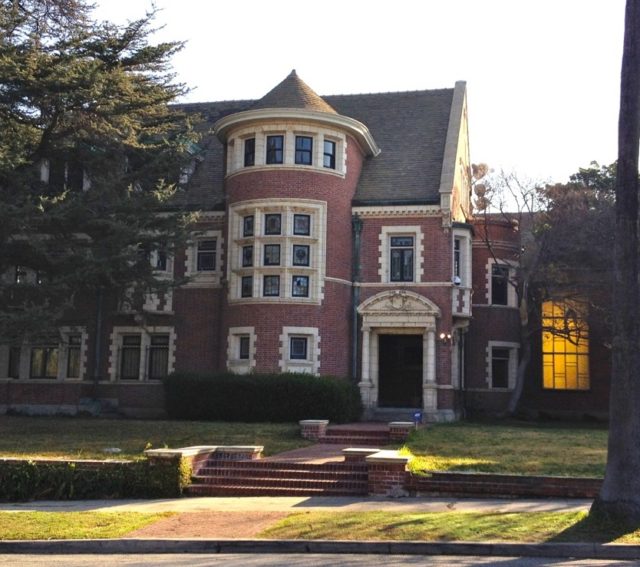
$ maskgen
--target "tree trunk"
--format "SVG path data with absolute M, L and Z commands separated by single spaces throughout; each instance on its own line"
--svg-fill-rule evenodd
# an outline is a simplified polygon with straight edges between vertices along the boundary
M 592 506 L 591 513 L 604 514 L 636 525 L 640 524 L 640 305 L 638 278 L 638 160 L 640 134 L 640 0 L 627 0 L 625 18 L 625 32 L 621 79 L 621 100 L 619 120 L 618 165 L 616 184 L 616 210 L 614 288 L 614 333 L 612 355 L 612 372 L 610 402 L 610 421 L 607 463 L 604 482 L 599 496 Z

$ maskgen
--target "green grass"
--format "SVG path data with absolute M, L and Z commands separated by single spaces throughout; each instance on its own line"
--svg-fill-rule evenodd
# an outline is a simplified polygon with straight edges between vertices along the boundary
M 310 444 L 300 437 L 298 424 L 232 423 L 218 422 L 161 421 L 87 418 L 0 416 L 0 457 L 34 457 L 97 458 L 140 458 L 145 448 L 180 447 L 192 445 L 264 445 L 266 454 L 273 454 Z M 104 448 L 120 447 L 121 451 L 118 455 L 105 453 Z
M 539 475 L 582 476 L 603 477 L 606 459 L 607 431 L 604 426 L 567 424 L 552 424 L 510 421 L 493 423 L 471 422 L 437 425 L 413 432 L 406 444 L 406 448 L 417 457 L 410 465 L 413 471 L 444 470 L 492 472 Z
M 454 512 L 426 513 L 363 512 L 357 513 L 306 512 L 291 515 L 261 533 L 260 537 L 278 539 L 329 539 L 352 540 L 447 541 L 558 542 L 597 542 L 640 543 L 640 531 L 596 521 L 584 512 L 544 513 L 540 512 L 520 513 L 458 513 Z
M 174 514 L 168 513 L 109 512 L 0 512 L 0 540 L 77 539 L 97 539 L 121 537 L 132 531 L 143 527 Z

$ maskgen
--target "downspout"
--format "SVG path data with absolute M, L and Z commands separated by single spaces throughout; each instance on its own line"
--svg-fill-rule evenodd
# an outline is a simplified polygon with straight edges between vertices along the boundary
M 360 286 L 358 285 L 361 279 L 361 241 L 362 221 L 357 214 L 352 216 L 353 250 L 352 279 L 352 329 L 351 352 L 351 377 L 356 382 L 358 374 L 358 317 L 357 308 L 360 302 Z

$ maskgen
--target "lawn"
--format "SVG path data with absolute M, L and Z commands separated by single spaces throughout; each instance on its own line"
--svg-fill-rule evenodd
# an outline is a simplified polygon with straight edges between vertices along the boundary
M 605 426 L 592 424 L 541 423 L 510 421 L 506 422 L 471 422 L 435 425 L 412 433 L 406 445 L 407 449 L 418 457 L 412 464 L 412 470 L 449 470 L 511 473 L 538 475 L 585 476 L 603 477 L 606 459 L 607 431 Z
M 132 531 L 139 529 L 174 514 L 169 513 L 106 512 L 0 512 L 0 540 L 76 539 L 96 539 L 121 537 Z
M 310 444 L 300 437 L 299 426 L 294 424 L 239 423 L 102 419 L 92 418 L 0 416 L 0 457 L 23 457 L 28 456 L 82 458 L 140 458 L 145 448 L 180 447 L 195 445 L 264 445 L 266 454 L 273 454 Z M 109 448 L 118 448 L 122 451 L 116 454 L 105 452 Z
M 544 513 L 540 512 L 518 513 L 468 513 L 446 512 L 421 513 L 367 512 L 352 513 L 304 512 L 290 515 L 262 532 L 259 537 L 278 539 L 316 539 L 422 541 L 486 541 L 521 542 L 595 542 L 640 543 L 640 531 L 590 519 L 585 512 Z

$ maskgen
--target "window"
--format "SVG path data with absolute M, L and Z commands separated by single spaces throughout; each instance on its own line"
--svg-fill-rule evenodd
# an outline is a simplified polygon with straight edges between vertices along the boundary
M 323 167 L 331 169 L 336 169 L 336 144 L 334 141 L 326 140 L 324 141 L 323 160 Z
M 293 227 L 293 235 L 301 235 L 310 236 L 310 215 L 302 214 L 294 214 Z
M 249 360 L 250 356 L 250 336 L 248 335 L 238 336 L 239 342 L 239 349 L 238 358 L 241 360 Z
M 253 297 L 253 276 L 243 276 L 241 280 L 241 297 Z
M 197 272 L 210 271 L 216 271 L 216 254 L 217 242 L 214 238 L 210 240 L 200 240 L 197 244 Z
M 264 231 L 265 235 L 281 235 L 281 214 L 265 214 L 265 226 Z
M 310 266 L 310 246 L 306 245 L 293 245 L 293 265 L 298 266 Z
M 308 337 L 290 337 L 290 350 L 289 354 L 291 360 L 307 360 L 307 355 L 308 351 L 307 347 Z
M 255 163 L 255 138 L 249 138 L 244 140 L 244 166 L 247 167 L 253 166 Z
M 66 378 L 80 378 L 81 349 L 82 343 L 82 339 L 81 335 L 77 335 L 69 335 L 67 341 L 67 361 Z
M 250 215 L 243 218 L 243 237 L 249 237 L 254 235 L 254 215 Z
M 542 326 L 543 388 L 559 390 L 588 390 L 590 386 L 589 357 L 589 331 L 587 322 L 581 314 L 578 306 L 568 302 L 558 302 L 548 301 L 543 303 L 542 310 Z
M 122 336 L 120 375 L 121 380 L 138 380 L 140 372 L 141 348 L 141 334 L 135 335 L 126 335 Z
M 242 249 L 242 267 L 253 267 L 253 246 L 244 246 Z
M 309 276 L 300 276 L 294 275 L 292 278 L 292 296 L 297 297 L 309 297 Z
M 295 163 L 303 165 L 312 165 L 313 141 L 313 137 L 303 136 L 296 136 L 295 141 Z
M 392 282 L 410 282 L 414 280 L 414 236 L 392 236 L 390 239 L 390 278 Z
M 39 346 L 31 348 L 30 377 L 34 379 L 56 379 L 58 372 L 58 355 L 59 351 L 57 345 L 48 345 L 44 346 Z
M 8 369 L 7 376 L 9 378 L 18 379 L 20 376 L 20 367 L 21 347 L 15 346 L 10 346 L 9 351 Z
M 509 373 L 510 351 L 508 348 L 500 348 L 492 347 L 491 370 L 491 388 L 509 388 Z
M 284 136 L 280 135 L 273 135 L 271 136 L 267 136 L 266 153 L 266 164 L 282 164 L 284 154 L 283 150 L 284 146 Z
M 264 255 L 263 262 L 265 266 L 276 266 L 280 265 L 280 244 L 266 244 L 264 247 Z
M 17 284 L 22 284 L 26 283 L 28 274 L 26 269 L 20 265 L 16 265 L 15 267 L 15 271 L 14 282 Z
M 148 378 L 152 380 L 158 380 L 167 376 L 168 372 L 169 342 L 169 334 L 153 334 L 150 338 L 149 348 L 148 371 Z
M 454 278 L 458 278 L 458 281 L 461 281 L 462 276 L 461 255 L 461 238 L 455 238 L 454 241 L 453 264 L 453 272 Z
M 497 264 L 493 263 L 491 270 L 491 304 L 498 305 L 509 305 L 509 266 L 502 264 Z
M 268 297 L 271 296 L 280 296 L 280 276 L 276 275 L 268 275 L 264 276 L 263 285 L 263 295 Z

